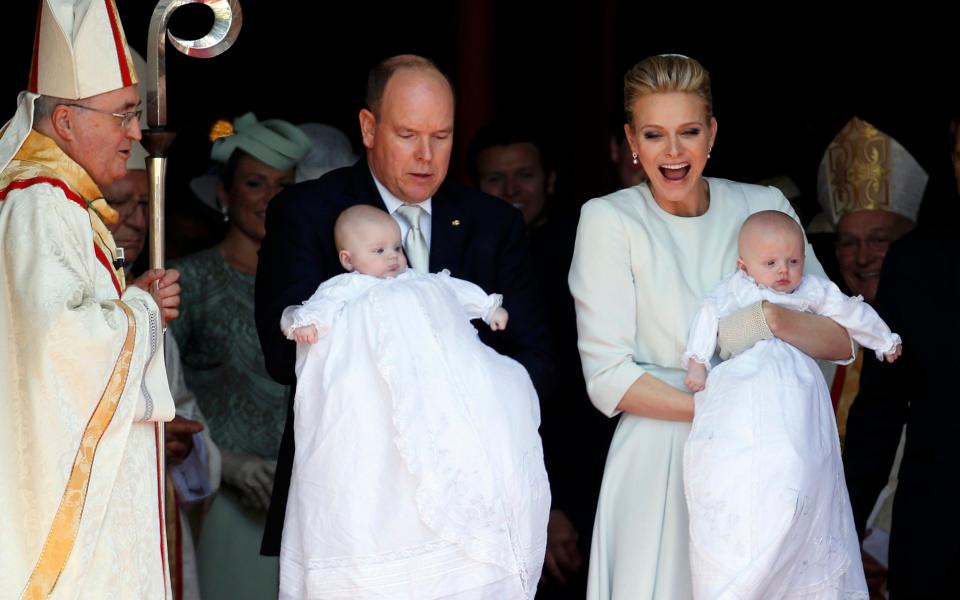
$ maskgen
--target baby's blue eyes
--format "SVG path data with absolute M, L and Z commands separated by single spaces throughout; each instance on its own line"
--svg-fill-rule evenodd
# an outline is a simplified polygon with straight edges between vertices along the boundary
M 800 260 L 798 259 L 789 259 L 788 262 L 791 265 L 798 265 L 800 264 Z M 773 260 L 769 260 L 765 262 L 766 266 L 771 267 L 775 266 L 777 262 Z

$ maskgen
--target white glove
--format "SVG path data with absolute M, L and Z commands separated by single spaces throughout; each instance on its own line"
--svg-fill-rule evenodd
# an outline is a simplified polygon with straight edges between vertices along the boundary
M 240 491 L 242 504 L 252 509 L 264 511 L 269 507 L 273 484 L 276 465 L 276 461 L 269 461 L 252 455 L 222 450 L 222 477 L 225 482 Z

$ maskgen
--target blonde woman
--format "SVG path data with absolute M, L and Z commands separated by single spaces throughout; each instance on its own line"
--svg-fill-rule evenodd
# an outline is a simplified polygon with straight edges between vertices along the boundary
M 776 209 L 797 217 L 779 190 L 702 176 L 717 135 L 708 73 L 696 60 L 676 55 L 647 57 L 627 72 L 624 83 L 625 131 L 633 157 L 648 176 L 647 182 L 590 201 L 583 206 L 569 282 L 576 303 L 580 352 L 591 402 L 610 417 L 623 413 L 610 447 L 599 500 L 591 553 L 588 594 L 590 600 L 648 599 L 681 600 L 692 597 L 688 551 L 688 523 L 681 470 L 683 451 L 694 409 L 693 397 L 686 391 L 681 359 L 691 319 L 704 296 L 735 267 L 739 226 L 753 212 Z M 793 311 L 771 304 L 756 304 L 745 317 L 768 325 L 771 333 L 819 359 L 847 359 L 852 353 L 847 332 L 828 318 Z M 807 243 L 807 272 L 824 274 Z

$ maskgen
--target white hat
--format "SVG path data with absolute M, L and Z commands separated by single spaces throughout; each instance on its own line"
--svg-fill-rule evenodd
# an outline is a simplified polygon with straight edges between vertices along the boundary
M 147 65 L 146 61 L 137 51 L 132 48 L 129 48 L 130 54 L 137 73 L 147 73 Z M 140 107 L 146 111 L 147 106 L 147 85 L 138 85 L 138 90 L 140 102 Z M 145 119 L 140 119 L 141 129 L 147 129 L 147 120 Z
M 215 211 L 222 211 L 217 196 L 218 168 L 215 166 L 210 168 L 203 174 L 192 178 L 189 183 L 189 187 L 196 197 L 205 205 L 209 208 Z
M 786 175 L 776 175 L 764 179 L 757 182 L 757 185 L 772 187 L 776 188 L 786 197 L 788 201 L 792 203 L 798 200 L 802 195 L 799 188 L 792 178 Z
M 140 142 L 134 142 L 130 144 L 130 158 L 127 159 L 127 171 L 147 171 L 147 159 L 150 155 Z M 139 53 L 130 47 L 130 56 L 133 60 L 133 64 L 136 68 L 138 73 L 147 73 L 147 63 Z M 143 85 L 139 86 L 140 98 L 140 107 L 147 107 L 147 88 Z M 146 119 L 140 119 L 140 126 L 141 130 L 146 123 Z
M 131 145 L 130 156 L 127 162 L 127 170 L 146 170 L 146 160 L 149 155 L 140 142 L 133 141 Z M 146 72 L 147 67 L 146 62 L 139 53 L 130 48 L 130 54 L 135 67 L 138 72 Z M 146 107 L 146 86 L 138 86 L 138 89 L 140 97 L 141 107 Z M 146 124 L 146 120 L 141 120 L 141 129 Z
M 114 0 L 42 0 L 37 27 L 28 90 L 34 93 L 73 100 L 90 97 L 136 84 L 138 78 L 120 21 Z
M 893 138 L 855 116 L 844 127 L 827 148 L 818 170 L 818 199 L 826 215 L 834 226 L 848 213 L 865 210 L 881 210 L 896 213 L 915 223 L 928 178 L 927 173 L 906 149 Z
M 130 155 L 127 162 L 127 170 L 147 170 L 146 161 L 148 154 L 142 144 L 134 140 L 131 144 Z
M 300 129 L 309 137 L 312 145 L 310 150 L 298 163 L 296 169 L 296 181 L 300 182 L 317 178 L 332 170 L 342 167 L 353 165 L 358 159 L 348 138 L 343 132 L 332 126 L 320 123 L 311 122 L 299 125 Z
M 19 95 L 17 111 L 0 133 L 0 169 L 5 169 L 33 128 L 34 103 L 39 94 L 74 100 L 93 96 L 136 84 L 138 79 L 113 0 L 42 0 L 36 30 L 28 89 Z

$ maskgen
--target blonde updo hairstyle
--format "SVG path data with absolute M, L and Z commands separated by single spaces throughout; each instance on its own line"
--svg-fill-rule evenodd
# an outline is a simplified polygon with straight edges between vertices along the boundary
M 624 77 L 624 107 L 626 123 L 632 127 L 633 117 L 632 111 L 634 103 L 641 97 L 649 94 L 679 92 L 691 93 L 703 100 L 706 110 L 706 122 L 710 122 L 713 116 L 713 104 L 709 72 L 696 60 L 685 56 L 674 54 L 667 54 L 647 57 L 628 70 Z

